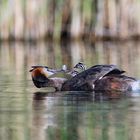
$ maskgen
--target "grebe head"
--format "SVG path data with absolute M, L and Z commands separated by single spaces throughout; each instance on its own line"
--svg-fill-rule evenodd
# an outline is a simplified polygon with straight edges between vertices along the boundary
M 34 84 L 37 88 L 48 87 L 52 87 L 56 89 L 57 90 L 61 90 L 62 84 L 68 79 L 66 78 L 56 77 L 59 75 L 56 75 L 62 72 L 60 71 L 63 71 L 64 74 L 64 70 L 58 70 L 52 69 L 45 66 L 32 66 L 32 69 L 30 70 L 32 79 Z
M 29 71 L 31 72 L 33 77 L 34 77 L 41 74 L 47 77 L 48 77 L 56 73 L 56 70 L 50 68 L 46 66 L 32 66 L 32 69 Z

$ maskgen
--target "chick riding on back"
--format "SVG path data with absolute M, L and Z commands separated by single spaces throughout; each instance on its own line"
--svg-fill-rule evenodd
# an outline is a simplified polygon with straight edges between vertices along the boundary
M 75 66 L 74 66 L 72 71 L 69 72 L 73 77 L 80 73 L 81 73 L 81 72 L 86 70 L 86 65 L 82 62 L 77 63 Z

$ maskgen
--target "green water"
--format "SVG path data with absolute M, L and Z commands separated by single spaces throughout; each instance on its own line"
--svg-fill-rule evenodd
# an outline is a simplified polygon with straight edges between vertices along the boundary
M 54 51 L 54 58 L 48 51 L 47 45 L 42 46 L 38 47 L 36 45 L 22 44 L 7 45 L 5 44 L 0 46 L 0 140 L 140 140 L 140 100 L 139 93 L 134 93 L 135 97 L 125 98 L 110 100 L 95 100 L 94 94 L 74 92 L 49 92 L 48 89 L 39 89 L 35 88 L 31 80 L 29 70 L 31 65 L 38 64 L 44 64 L 54 66 L 54 67 L 62 64 L 65 59 L 63 61 L 63 55 L 60 55 L 60 49 Z M 96 58 L 96 62 L 103 61 L 101 57 L 98 56 L 102 53 L 96 54 L 92 49 L 93 56 L 90 54 L 85 56 L 81 53 L 76 55 L 80 58 L 74 58 L 77 56 L 71 54 L 71 59 L 67 62 L 71 62 L 69 66 L 73 64 L 77 60 L 85 60 L 89 66 L 92 62 L 92 57 Z M 111 58 L 107 53 L 107 59 L 103 62 L 111 61 L 118 62 L 118 64 L 124 68 L 127 68 L 128 73 L 138 77 L 140 73 L 138 65 L 132 68 L 129 63 L 125 63 L 124 65 L 123 61 L 117 60 L 111 60 Z M 129 62 L 133 62 L 134 66 L 138 64 L 137 59 L 130 57 Z M 129 56 L 134 56 L 130 50 L 130 45 L 128 51 Z M 55 61 L 47 59 L 53 57 Z M 113 51 L 117 56 L 119 53 Z M 102 49 L 101 52 L 105 55 Z M 94 50 L 97 50 L 96 46 Z M 68 59 L 66 55 L 65 58 Z M 113 53 L 109 53 L 110 55 Z
M 0 139 L 3 140 L 31 140 L 29 139 L 40 140 L 83 140 L 87 139 L 91 140 L 95 139 L 96 140 L 129 140 L 140 139 L 139 131 L 140 133 L 140 98 L 126 98 L 114 100 L 106 101 L 95 101 L 92 95 L 82 95 L 76 93 L 69 95 L 63 95 L 65 94 L 69 94 L 68 92 L 58 93 L 36 92 L 32 92 L 30 88 L 25 86 L 23 82 L 20 85 L 16 84 L 17 88 L 20 88 L 16 91 L 11 91 L 5 90 L 1 91 L 0 98 Z M 15 86 L 15 83 L 10 84 Z

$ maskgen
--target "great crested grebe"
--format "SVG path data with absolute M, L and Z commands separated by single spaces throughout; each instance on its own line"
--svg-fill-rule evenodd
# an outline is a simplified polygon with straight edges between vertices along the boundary
M 34 66 L 32 70 L 30 70 L 32 77 L 33 82 L 35 86 L 39 88 L 44 87 L 53 87 L 57 90 L 68 91 L 112 91 L 110 90 L 119 91 L 129 91 L 133 90 L 134 85 L 138 85 L 136 79 L 125 75 L 123 74 L 126 72 L 120 69 L 115 65 L 96 65 L 86 69 L 86 66 L 82 63 L 80 62 L 74 66 L 74 67 L 71 71 L 60 69 L 62 70 L 57 70 L 47 68 L 49 67 L 38 66 Z M 45 71 L 44 69 L 45 67 Z
M 30 70 L 31 74 L 32 80 L 34 84 L 37 88 L 46 87 L 53 87 L 58 91 L 59 89 L 60 91 L 64 82 L 70 79 L 80 72 L 86 69 L 83 69 L 85 68 L 78 66 L 82 64 L 80 63 L 79 63 L 74 66 L 74 67 L 71 71 L 67 70 L 67 68 L 65 64 L 64 66 L 63 64 L 62 69 L 53 69 L 46 66 L 32 66 L 32 69 Z

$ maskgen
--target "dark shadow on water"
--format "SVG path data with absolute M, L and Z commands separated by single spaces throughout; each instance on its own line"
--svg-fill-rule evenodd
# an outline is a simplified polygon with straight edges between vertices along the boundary
M 50 97 L 55 99 L 56 98 L 61 98 L 62 100 L 73 101 L 93 101 L 94 97 L 94 93 L 92 92 L 83 92 L 85 91 L 81 92 L 73 91 L 69 91 L 67 92 L 35 92 L 33 98 L 35 100 L 43 100 Z
M 127 98 L 132 97 L 134 93 L 130 92 L 126 92 L 114 91 L 101 91 L 91 92 L 81 91 L 83 92 L 75 91 L 69 91 L 65 92 L 36 92 L 32 94 L 34 94 L 33 99 L 36 100 L 43 100 L 47 98 L 51 97 L 55 99 L 56 98 L 61 98 L 61 100 L 74 101 L 104 101 L 117 100 L 123 98 Z
M 115 91 L 96 91 L 95 94 L 95 101 L 103 101 L 118 100 L 124 98 L 132 97 L 131 96 L 132 93 L 131 92 L 127 92 Z

